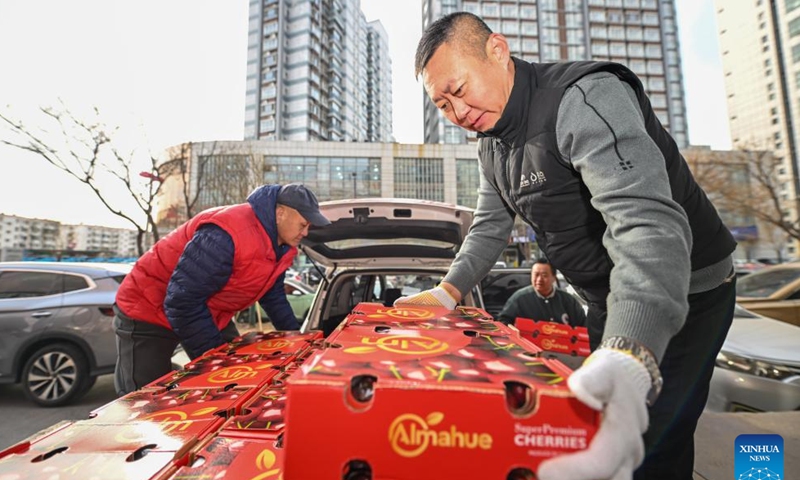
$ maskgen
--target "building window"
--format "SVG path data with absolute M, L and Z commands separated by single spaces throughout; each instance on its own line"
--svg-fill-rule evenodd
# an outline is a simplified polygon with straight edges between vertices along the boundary
M 517 5 L 502 5 L 502 14 L 503 18 L 517 18 L 519 15 L 519 10 Z
M 645 12 L 642 16 L 642 24 L 650 26 L 655 26 L 659 24 L 659 18 L 658 13 L 652 12 Z M 631 21 L 631 19 L 628 20 Z M 638 22 L 638 17 L 637 20 Z
M 477 159 L 456 159 L 457 191 L 457 204 L 476 209 L 477 203 L 479 180 L 479 165 Z
M 503 20 L 501 24 L 501 32 L 505 35 L 516 35 L 519 31 L 519 25 L 517 20 Z
M 800 34 L 800 17 L 798 17 L 789 22 L 789 31 L 790 37 L 794 37 Z
M 493 17 L 497 17 L 499 13 L 498 3 L 485 3 L 483 6 L 483 16 Z
M 381 197 L 380 185 L 381 181 L 380 159 L 374 158 L 280 156 L 282 157 L 270 157 L 265 160 L 263 183 L 281 183 L 302 182 L 315 192 L 317 198 L 321 201 L 350 198 L 375 197 Z
M 522 5 L 524 6 L 520 6 L 520 18 L 524 20 L 526 19 L 531 20 L 537 20 L 537 11 L 535 6 L 526 6 Z
M 594 38 L 604 39 L 608 38 L 607 30 L 604 25 L 593 25 L 590 29 L 590 36 Z
M 786 13 L 789 13 L 800 7 L 800 0 L 786 0 L 785 5 L 786 9 Z
M 464 2 L 463 5 L 463 10 L 466 12 L 471 13 L 476 15 L 480 15 L 479 3 L 469 2 Z
M 394 164 L 394 189 L 395 197 L 439 201 L 444 201 L 444 193 L 442 186 L 444 182 L 443 167 L 443 160 L 438 158 L 396 158 Z
M 652 42 L 659 42 L 661 37 L 660 36 L 660 31 L 656 28 L 646 28 L 644 31 L 644 37 L 645 41 Z

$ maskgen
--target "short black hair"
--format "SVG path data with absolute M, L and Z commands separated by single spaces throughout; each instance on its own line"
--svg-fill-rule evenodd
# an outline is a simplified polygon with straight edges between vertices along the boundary
M 531 267 L 531 271 L 535 265 L 538 264 L 543 264 L 549 266 L 551 272 L 553 276 L 556 276 L 556 271 L 553 265 L 545 258 L 537 258 Z
M 418 78 L 420 74 L 438 48 L 444 43 L 450 42 L 457 35 L 461 45 L 482 58 L 486 58 L 485 45 L 492 31 L 480 17 L 467 12 L 455 12 L 438 19 L 426 29 L 418 44 L 415 57 L 415 78 Z

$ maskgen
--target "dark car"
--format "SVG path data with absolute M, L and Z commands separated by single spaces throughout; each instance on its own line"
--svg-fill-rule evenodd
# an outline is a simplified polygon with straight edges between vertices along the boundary
M 132 267 L 128 264 L 96 263 L 24 262 L 2 262 L 0 266 L 0 383 L 21 383 L 26 397 L 41 406 L 52 407 L 64 405 L 78 399 L 94 385 L 97 376 L 113 372 L 116 359 L 115 336 L 112 327 L 113 312 L 112 307 L 118 286 Z
M 486 311 L 496 318 L 502 310 L 506 302 L 517 290 L 531 285 L 531 267 L 519 268 L 494 268 L 482 279 L 480 284 L 484 307 Z M 587 308 L 584 300 L 578 296 L 573 287 L 569 285 L 560 273 L 557 273 L 557 287 L 573 295 L 581 304 L 586 312 Z
M 482 296 L 485 310 L 496 318 L 503 308 L 506 302 L 514 292 L 524 287 L 531 285 L 531 268 L 493 268 L 480 282 Z

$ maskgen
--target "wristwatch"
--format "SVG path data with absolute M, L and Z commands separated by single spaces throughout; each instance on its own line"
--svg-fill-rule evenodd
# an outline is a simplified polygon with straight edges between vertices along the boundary
M 600 344 L 599 348 L 613 349 L 627 354 L 639 361 L 646 367 L 651 379 L 651 387 L 647 394 L 647 405 L 652 406 L 657 399 L 661 391 L 663 385 L 663 381 L 657 361 L 654 355 L 648 348 L 637 341 L 627 337 L 616 336 L 607 338 Z

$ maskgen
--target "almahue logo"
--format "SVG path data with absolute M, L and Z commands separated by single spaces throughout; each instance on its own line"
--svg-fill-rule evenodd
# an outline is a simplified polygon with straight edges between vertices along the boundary
M 784 480 L 784 441 L 780 435 L 772 434 L 742 434 L 735 439 L 735 479 L 740 480 Z
M 450 425 L 449 429 L 445 428 L 435 429 L 444 419 L 444 414 L 440 412 L 432 412 L 425 418 L 409 413 L 398 416 L 389 427 L 388 438 L 393 451 L 399 455 L 408 458 L 418 457 L 430 447 L 439 448 L 465 449 L 472 450 L 479 449 L 488 450 L 492 448 L 493 437 L 488 433 L 474 432 L 462 432 L 454 425 Z

